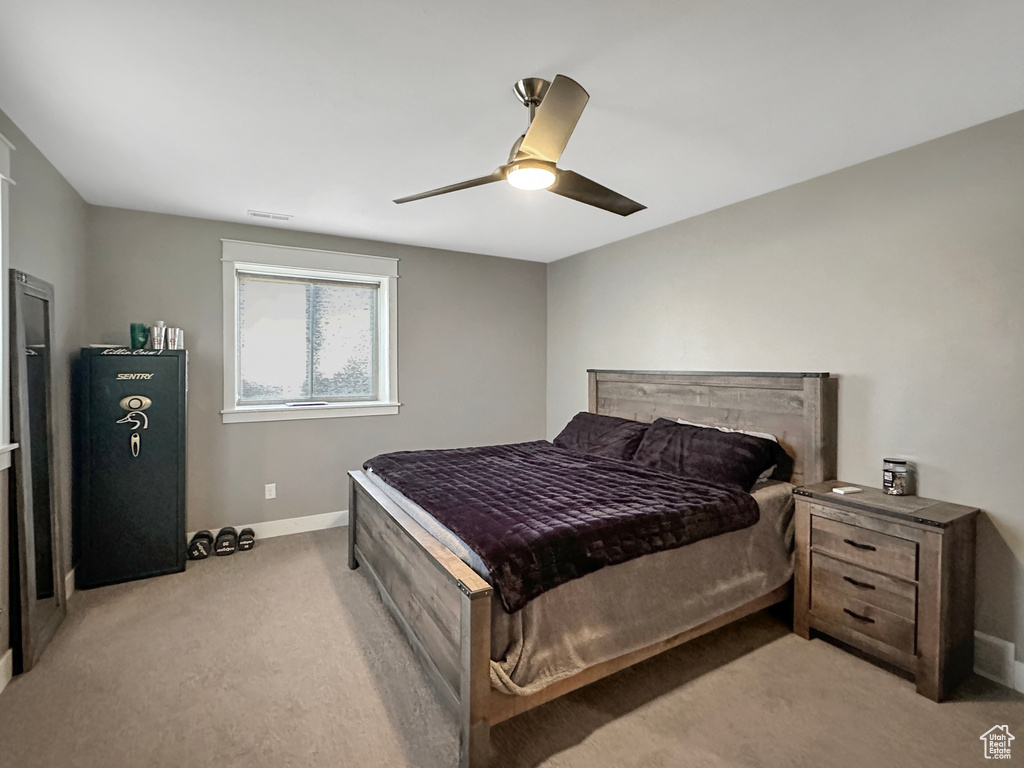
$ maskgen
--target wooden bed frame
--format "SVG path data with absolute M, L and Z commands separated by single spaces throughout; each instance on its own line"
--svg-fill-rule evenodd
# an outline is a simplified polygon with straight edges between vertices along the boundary
M 350 472 L 349 531 L 349 568 L 362 566 L 412 647 L 440 700 L 457 718 L 460 728 L 460 768 L 484 768 L 488 763 L 490 726 L 713 630 L 788 598 L 789 584 L 682 633 L 586 669 L 528 696 L 512 696 L 493 689 L 489 679 L 492 587 L 358 471 Z M 589 411 L 647 422 L 659 417 L 680 418 L 708 425 L 764 431 L 776 435 L 794 460 L 793 483 L 808 484 L 835 478 L 836 462 L 837 381 L 826 373 L 725 373 L 620 371 L 590 370 L 589 375 Z

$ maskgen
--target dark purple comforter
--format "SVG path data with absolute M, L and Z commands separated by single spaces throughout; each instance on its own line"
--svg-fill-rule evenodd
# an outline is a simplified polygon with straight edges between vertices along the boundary
M 540 441 L 526 443 L 451 450 L 430 450 L 382 454 L 363 465 L 424 509 L 463 540 L 484 562 L 506 611 L 515 612 L 546 590 L 604 567 L 747 527 L 759 520 L 759 509 L 752 496 L 739 487 L 709 484 L 641 467 L 629 462 L 576 453 Z

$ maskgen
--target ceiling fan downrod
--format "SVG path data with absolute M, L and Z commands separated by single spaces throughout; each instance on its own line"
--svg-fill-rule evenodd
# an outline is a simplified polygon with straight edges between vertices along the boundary
M 519 80 L 513 87 L 515 95 L 523 104 L 529 108 L 530 116 L 530 123 L 532 124 L 538 106 L 540 105 L 550 86 L 550 82 L 542 78 L 533 77 Z

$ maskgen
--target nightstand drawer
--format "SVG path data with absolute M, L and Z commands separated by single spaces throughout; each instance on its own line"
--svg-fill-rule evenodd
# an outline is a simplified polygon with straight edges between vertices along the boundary
M 812 590 L 823 588 L 861 601 L 912 621 L 916 620 L 916 607 L 917 589 L 915 585 L 831 557 L 820 552 L 814 552 L 811 558 L 811 568 Z
M 912 581 L 917 578 L 917 543 L 868 529 L 843 523 L 815 515 L 811 519 L 811 547 L 874 570 Z
M 811 604 L 811 614 L 875 639 L 905 653 L 913 654 L 915 650 L 915 622 L 893 614 L 854 598 L 826 589 L 814 583 L 812 587 Z

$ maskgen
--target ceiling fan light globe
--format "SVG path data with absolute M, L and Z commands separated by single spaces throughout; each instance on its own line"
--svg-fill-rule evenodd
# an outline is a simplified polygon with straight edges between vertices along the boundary
M 523 190 L 540 190 L 549 188 L 556 182 L 556 174 L 553 169 L 543 165 L 535 164 L 521 164 L 510 165 L 505 178 L 513 187 Z

